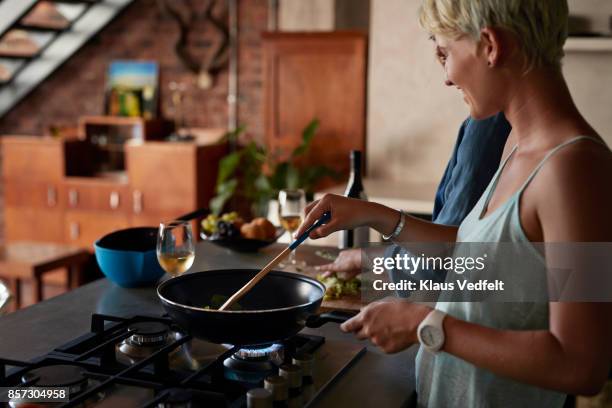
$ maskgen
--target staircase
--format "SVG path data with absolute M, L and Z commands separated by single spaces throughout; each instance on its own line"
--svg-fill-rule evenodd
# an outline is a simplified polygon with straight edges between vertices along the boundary
M 4 116 L 8 111 L 73 55 L 90 39 L 118 15 L 124 8 L 135 0 L 0 0 L 0 117 Z

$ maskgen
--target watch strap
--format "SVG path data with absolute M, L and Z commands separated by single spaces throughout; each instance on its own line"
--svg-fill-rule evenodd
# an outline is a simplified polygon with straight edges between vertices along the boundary
M 439 351 L 444 344 L 445 340 L 445 335 L 443 325 L 444 318 L 446 317 L 446 313 L 436 309 L 434 309 L 422 320 L 417 329 L 417 336 L 420 343 L 424 348 L 431 352 L 435 353 Z M 439 330 L 442 335 L 442 341 L 438 344 L 434 346 L 428 345 L 423 342 L 421 335 L 422 331 L 426 326 L 431 326 L 435 327 Z

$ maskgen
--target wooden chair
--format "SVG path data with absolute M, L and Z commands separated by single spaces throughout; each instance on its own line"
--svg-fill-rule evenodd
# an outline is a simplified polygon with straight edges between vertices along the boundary
M 21 307 L 22 299 L 21 289 L 23 280 L 31 283 L 33 292 L 33 298 L 35 302 L 43 301 L 43 276 L 49 272 L 65 267 L 66 272 L 65 287 L 69 290 L 79 286 L 82 281 L 83 266 L 90 260 L 92 254 L 82 249 L 66 245 L 32 242 L 11 242 L 0 247 L 0 277 L 9 283 L 10 294 L 14 297 L 15 309 Z

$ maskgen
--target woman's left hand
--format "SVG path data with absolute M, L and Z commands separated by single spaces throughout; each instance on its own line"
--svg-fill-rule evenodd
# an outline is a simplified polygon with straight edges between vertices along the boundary
M 346 332 L 353 332 L 360 339 L 368 339 L 375 345 L 385 352 L 390 354 L 399 352 L 418 342 L 417 333 L 417 327 L 432 309 L 424 305 L 418 304 L 395 298 L 374 302 L 363 308 L 359 314 L 342 324 L 341 329 Z

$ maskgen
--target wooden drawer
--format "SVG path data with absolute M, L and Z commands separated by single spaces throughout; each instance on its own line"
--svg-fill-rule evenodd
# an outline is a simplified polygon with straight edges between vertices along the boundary
M 70 180 L 64 183 L 64 198 L 67 209 L 99 211 L 105 211 L 119 213 L 127 213 L 130 208 L 128 189 L 126 184 L 92 179 L 93 180 Z
M 6 241 L 26 241 L 49 242 L 63 242 L 64 223 L 63 212 L 58 209 L 50 209 L 19 207 L 14 207 L 7 204 L 4 211 L 5 217 L 5 227 Z
M 64 202 L 60 184 L 53 182 L 27 182 L 12 180 L 7 180 L 4 185 L 5 202 L 7 206 L 22 207 L 27 207 L 43 209 L 62 209 Z
M 94 242 L 103 236 L 113 231 L 129 227 L 129 221 L 127 215 L 118 215 L 95 213 L 84 211 L 67 211 L 65 214 L 64 235 L 66 243 L 76 245 L 87 249 L 92 250 Z
M 64 163 L 64 145 L 61 140 L 45 137 L 7 136 L 2 138 L 2 174 L 7 179 L 15 179 L 35 181 L 58 181 L 63 177 L 65 168 Z
M 126 145 L 126 165 L 130 182 L 132 204 L 131 215 L 160 214 L 180 214 L 185 207 L 190 208 L 187 212 L 195 210 L 197 205 L 196 145 L 184 143 L 159 143 L 152 142 L 141 145 Z

